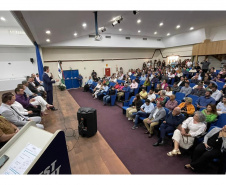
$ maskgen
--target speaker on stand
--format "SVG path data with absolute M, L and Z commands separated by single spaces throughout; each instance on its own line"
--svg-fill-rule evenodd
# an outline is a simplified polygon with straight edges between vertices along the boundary
M 77 113 L 78 125 L 79 134 L 83 137 L 90 137 L 96 134 L 97 130 L 97 118 L 96 109 L 88 107 L 80 107 Z

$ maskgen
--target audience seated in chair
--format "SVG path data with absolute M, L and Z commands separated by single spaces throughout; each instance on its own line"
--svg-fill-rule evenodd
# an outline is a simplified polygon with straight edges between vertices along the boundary
M 151 112 L 148 118 L 143 120 L 144 124 L 147 129 L 147 132 L 146 130 L 145 134 L 149 134 L 148 137 L 151 138 L 153 136 L 154 132 L 154 126 L 158 125 L 161 119 L 164 119 L 165 115 L 166 117 L 166 112 L 163 106 L 164 104 L 163 102 L 157 101 L 156 106 Z
M 111 87 L 108 92 L 108 94 L 103 97 L 103 100 L 104 106 L 108 104 L 106 103 L 109 103 L 111 100 L 111 95 L 116 95 L 116 92 L 115 87 Z
M 140 111 L 137 112 L 136 115 L 134 122 L 135 122 L 133 127 L 132 128 L 133 130 L 137 128 L 138 128 L 139 117 L 148 117 L 151 112 L 154 108 L 154 106 L 152 103 L 151 104 L 149 99 L 146 99 L 144 104 L 141 106 Z
M 140 96 L 138 93 L 135 98 L 133 100 L 133 106 L 126 109 L 126 116 L 128 119 L 129 120 L 133 120 L 133 113 L 136 112 L 140 111 L 140 109 L 143 103 L 141 99 L 140 100 Z
M 220 102 L 220 100 L 222 96 L 223 95 L 221 91 L 218 90 L 216 85 L 212 85 L 211 91 L 212 89 L 212 93 L 211 97 L 215 99 L 216 103 Z
M 203 108 L 207 108 L 205 107 L 209 104 L 216 104 L 216 101 L 211 97 L 212 91 L 206 91 L 205 96 L 203 96 L 199 97 L 199 98 L 196 103 L 198 109 Z
M 201 83 L 199 83 L 197 87 L 198 88 L 193 89 L 191 93 L 193 95 L 200 96 L 198 97 L 203 96 L 204 96 L 206 91 L 203 87 L 203 84 Z
M 195 112 L 195 108 L 193 104 L 192 103 L 192 98 L 188 97 L 186 97 L 185 100 L 186 101 L 181 103 L 177 106 L 181 109 L 181 112 L 185 117 L 186 118 L 193 116 L 194 112 Z
M 205 115 L 206 119 L 205 122 L 206 120 L 207 126 L 207 131 L 210 127 L 210 124 L 215 121 L 216 121 L 216 120 L 218 116 L 216 106 L 215 104 L 208 104 L 205 110 L 204 108 L 201 112 Z
M 166 102 L 165 107 L 169 109 L 170 111 L 174 110 L 174 108 L 178 106 L 178 103 L 175 99 L 175 95 L 171 95 L 169 100 Z
M 180 92 L 180 88 L 177 84 L 177 82 L 174 82 L 174 83 L 171 89 L 173 92 L 174 95 L 176 92 Z
M 196 111 L 198 112 L 195 112 L 194 117 L 190 117 L 185 120 L 182 124 L 183 125 L 179 125 L 177 129 L 175 130 L 172 138 L 174 143 L 174 147 L 172 151 L 168 152 L 167 155 L 170 156 L 180 155 L 181 153 L 179 147 L 186 149 L 188 149 L 193 145 L 195 137 L 200 135 L 204 133 L 206 129 L 205 121 L 205 117 L 200 111 Z M 186 130 L 187 129 L 190 131 L 186 132 Z
M 144 87 L 143 87 L 140 93 L 139 94 L 141 99 L 147 99 L 147 94 L 148 96 L 147 92 Z
M 102 99 L 101 98 L 106 95 L 109 88 L 106 84 L 103 84 L 103 88 L 101 89 L 104 89 L 100 91 L 97 95 L 98 99 Z
M 132 80 L 132 83 L 130 85 L 130 93 L 133 93 L 134 91 L 134 89 L 138 88 L 138 83 L 134 80 Z
M 189 82 L 185 82 L 185 86 L 182 87 L 180 91 L 180 92 L 185 94 L 185 96 L 188 96 L 190 93 L 191 95 L 192 89 L 189 85 Z
M 148 99 L 149 99 L 151 103 L 155 102 L 156 96 L 152 89 L 151 89 L 148 94 L 147 100 Z
M 164 139 L 167 133 L 171 133 L 175 131 L 179 124 L 182 124 L 183 120 L 184 122 L 184 117 L 181 113 L 181 109 L 179 107 L 175 107 L 172 112 L 169 112 L 166 116 L 165 120 L 163 122 L 160 127 L 160 136 L 158 140 L 153 146 L 165 145 L 164 144 Z
M 87 82 L 85 82 L 85 84 L 83 92 L 85 92 L 89 91 L 90 86 L 92 85 L 93 81 L 91 78 L 91 76 L 89 76 L 89 78 Z
M 118 89 L 117 95 L 118 101 L 120 101 L 122 96 L 124 96 L 126 92 L 130 92 L 130 88 L 127 83 L 125 83 L 123 88 L 122 89 Z
M 217 107 L 217 113 L 219 114 L 226 113 L 226 95 L 225 95 L 222 100 L 223 101 L 218 103 L 216 109 Z
M 205 135 L 203 143 L 200 143 L 195 149 L 192 155 L 192 159 L 190 164 L 186 164 L 185 167 L 187 169 L 191 168 L 190 169 L 194 171 L 203 173 L 203 172 L 207 171 L 208 167 L 208 164 L 215 158 L 221 158 L 219 171 L 221 174 L 225 174 L 225 165 L 226 135 L 226 125 L 222 128 L 214 127 L 209 133 Z

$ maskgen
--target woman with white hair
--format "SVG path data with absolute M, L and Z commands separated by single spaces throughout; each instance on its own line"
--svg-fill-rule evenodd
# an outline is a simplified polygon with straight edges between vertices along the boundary
M 206 119 L 203 113 L 199 111 L 196 111 L 194 115 L 194 117 L 190 117 L 188 118 L 183 122 L 181 126 L 179 125 L 177 129 L 175 130 L 172 138 L 174 143 L 174 149 L 166 154 L 169 156 L 173 156 L 176 155 L 181 154 L 179 147 L 186 149 L 188 149 L 193 145 L 195 137 L 200 135 L 204 133 L 206 129 L 205 119 Z

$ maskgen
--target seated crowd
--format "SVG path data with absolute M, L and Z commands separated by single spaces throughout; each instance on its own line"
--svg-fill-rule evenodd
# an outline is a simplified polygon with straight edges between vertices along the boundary
M 38 73 L 27 77 L 27 80 L 22 82 L 21 84 L 18 84 L 13 93 L 11 92 L 7 92 L 2 95 L 2 103 L 0 107 L 0 147 L 2 146 L 9 140 L 25 125 L 30 121 L 34 121 L 38 128 L 44 129 L 42 118 L 43 116 L 48 114 L 47 110 L 51 109 L 52 110 L 56 110 L 53 105 L 47 103 L 46 98 L 46 92 L 43 86 L 43 82 L 40 81 Z
M 125 111 L 127 119 L 134 122 L 132 129 L 135 130 L 142 124 L 146 129 L 145 133 L 150 138 L 153 136 L 156 129 L 159 136 L 158 141 L 152 144 L 156 147 L 164 145 L 166 136 L 172 136 L 173 144 L 173 150 L 167 153 L 168 156 L 173 156 L 181 154 L 180 148 L 187 150 L 192 149 L 192 160 L 190 164 L 185 165 L 185 168 L 189 168 L 196 171 L 201 172 L 205 171 L 208 164 L 213 158 L 219 158 L 225 162 L 226 138 L 226 125 L 222 128 L 215 128 L 208 133 L 212 123 L 216 122 L 219 115 L 226 112 L 226 85 L 224 84 L 226 77 L 226 70 L 224 67 L 218 74 L 213 67 L 209 70 L 205 68 L 203 63 L 202 70 L 199 65 L 192 67 L 192 61 L 187 59 L 182 62 L 176 61 L 166 65 L 165 61 L 153 61 L 144 62 L 142 69 L 130 69 L 127 73 L 123 74 L 123 69 L 109 77 L 98 78 L 98 84 L 93 89 L 92 97 L 102 99 L 105 106 L 110 102 L 112 95 L 116 95 L 119 102 L 123 99 L 127 101 L 125 94 L 128 93 L 130 98 L 134 97 L 132 104 Z M 88 91 L 91 87 L 94 79 L 90 77 L 84 87 L 84 91 Z M 204 137 L 204 142 L 199 144 L 195 143 L 198 137 Z M 182 95 L 183 98 L 178 99 L 177 95 Z M 220 174 L 224 170 L 221 165 Z M 217 137 L 219 141 L 214 141 Z M 204 63 L 208 63 L 207 59 Z

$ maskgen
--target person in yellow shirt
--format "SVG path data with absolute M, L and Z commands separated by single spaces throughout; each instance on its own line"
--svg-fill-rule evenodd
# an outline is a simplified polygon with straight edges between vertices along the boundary
M 146 88 L 142 88 L 142 90 L 139 94 L 141 99 L 147 99 L 147 95 L 148 95 L 146 90 L 144 89 Z
M 186 97 L 185 100 L 185 102 L 183 102 L 179 105 L 178 106 L 180 109 L 181 107 L 181 113 L 184 114 L 184 115 L 186 118 L 192 116 L 194 114 L 195 110 L 195 108 L 192 104 L 192 98 L 188 97 Z

